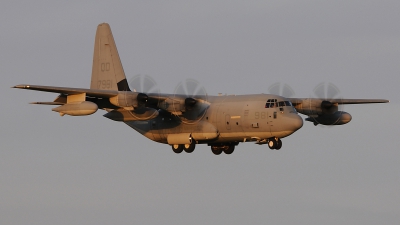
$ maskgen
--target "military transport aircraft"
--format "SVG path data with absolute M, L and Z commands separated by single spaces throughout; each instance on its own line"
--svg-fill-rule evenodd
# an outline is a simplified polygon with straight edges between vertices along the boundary
M 17 85 L 13 88 L 59 93 L 58 97 L 52 102 L 34 102 L 34 104 L 57 105 L 52 110 L 62 115 L 83 116 L 93 114 L 99 109 L 107 111 L 105 117 L 115 121 L 123 122 L 151 140 L 170 145 L 175 153 L 185 152 L 190 153 L 194 151 L 196 144 L 206 144 L 211 147 L 212 152 L 217 155 L 222 153 L 231 154 L 240 142 L 254 142 L 261 145 L 266 144 L 272 149 L 279 150 L 282 146 L 281 139 L 292 134 L 303 126 L 303 119 L 297 114 L 300 113 L 308 116 L 307 120 L 316 124 L 329 125 L 340 125 L 348 123 L 352 118 L 350 114 L 338 110 L 338 104 L 385 103 L 390 101 L 382 99 L 333 99 L 311 98 L 287 98 L 277 95 L 265 94 L 209 96 L 205 94 L 190 96 L 175 94 L 144 93 L 132 91 L 128 85 L 110 27 L 107 23 L 98 24 L 95 40 L 92 73 L 90 89 L 31 85 Z

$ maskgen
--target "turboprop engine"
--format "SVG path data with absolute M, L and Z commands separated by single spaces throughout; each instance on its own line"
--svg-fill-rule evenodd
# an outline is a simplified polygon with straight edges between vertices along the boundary
M 295 105 L 295 107 L 298 112 L 309 116 L 306 120 L 314 123 L 314 125 L 322 124 L 323 125 L 342 125 L 350 122 L 352 118 L 350 114 L 346 112 L 342 111 L 338 111 L 338 106 L 340 102 L 340 99 L 333 102 L 329 100 L 318 99 L 314 99 L 310 98 L 311 99 L 305 99 L 299 104 Z
M 94 113 L 98 110 L 98 106 L 95 103 L 87 101 L 81 101 L 77 102 L 74 102 L 68 103 L 52 109 L 52 111 L 54 111 L 59 112 L 61 116 L 65 115 L 65 114 L 73 116 L 83 116 L 90 115 Z
M 149 120 L 157 117 L 159 113 L 156 109 L 145 107 L 149 97 L 145 94 L 136 92 L 119 92 L 117 96 L 109 98 L 110 103 L 121 108 L 110 111 L 104 115 L 107 118 L 111 119 L 115 121 L 138 121 Z
M 105 117 L 115 121 L 125 121 L 123 122 L 132 121 L 141 121 L 153 119 L 159 115 L 159 113 L 156 109 L 143 107 L 140 107 L 133 110 L 126 110 L 122 108 L 120 109 L 113 110 L 103 115 Z
M 121 107 L 132 107 L 134 108 L 145 105 L 148 99 L 148 97 L 146 94 L 134 92 L 119 92 L 118 95 L 113 97 L 109 98 L 110 103 L 116 106 Z
M 316 117 L 309 117 L 304 120 L 309 121 L 314 123 L 314 125 L 322 124 L 323 125 L 342 125 L 347 123 L 351 121 L 352 117 L 349 113 L 341 111 L 336 111 L 335 113 L 331 114 L 326 114 L 320 115 Z

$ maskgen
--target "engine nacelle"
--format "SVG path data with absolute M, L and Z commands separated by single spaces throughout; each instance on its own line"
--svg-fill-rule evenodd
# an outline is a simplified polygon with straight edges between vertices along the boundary
M 314 123 L 314 125 L 322 124 L 323 125 L 342 125 L 347 123 L 351 121 L 352 117 L 349 113 L 341 111 L 336 111 L 335 113 L 331 114 L 326 114 L 320 115 L 316 117 L 310 117 L 306 118 L 306 121 L 309 121 Z
M 153 119 L 159 115 L 159 113 L 156 109 L 143 107 L 140 107 L 133 110 L 114 110 L 107 113 L 103 115 L 105 117 L 115 121 L 125 121 L 123 122 L 130 121 L 141 121 Z
M 299 104 L 295 105 L 296 110 L 300 113 L 307 115 L 312 115 L 329 114 L 333 114 L 338 111 L 338 104 L 336 103 L 332 103 L 326 100 L 320 99 L 316 99 L 308 98 L 310 99 L 305 99 Z
M 147 102 L 148 98 L 148 97 L 146 94 L 134 92 L 118 92 L 120 93 L 116 96 L 109 98 L 110 103 L 111 103 L 116 106 L 121 107 L 133 107 L 135 108 L 139 106 L 139 105 L 143 105 Z
M 94 113 L 98 110 L 98 106 L 95 103 L 87 101 L 83 101 L 81 102 L 74 102 L 68 103 L 58 107 L 52 109 L 52 111 L 54 111 L 59 112 L 61 116 L 65 115 L 65 114 L 73 116 L 82 116 L 89 115 Z

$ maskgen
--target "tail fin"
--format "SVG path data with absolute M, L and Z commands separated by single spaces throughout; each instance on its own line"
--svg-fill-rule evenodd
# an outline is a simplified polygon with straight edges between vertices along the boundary
M 94 49 L 93 62 L 91 82 L 90 89 L 112 90 L 125 91 L 130 91 L 124 72 L 118 53 L 112 33 L 109 24 L 103 23 L 98 25 L 96 33 Z

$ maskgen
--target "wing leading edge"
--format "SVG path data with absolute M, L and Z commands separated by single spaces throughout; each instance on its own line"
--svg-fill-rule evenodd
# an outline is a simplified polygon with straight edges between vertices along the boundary
M 387 103 L 391 101 L 384 99 L 329 99 L 328 101 L 334 104 L 340 104 L 338 105 L 345 104 L 363 104 L 382 103 Z M 297 105 L 302 103 L 305 101 L 323 101 L 323 99 L 313 98 L 289 98 L 290 101 L 295 105 Z
M 77 88 L 61 87 L 49 86 L 31 85 L 27 85 L 21 84 L 23 85 L 17 85 L 11 88 L 13 88 L 26 89 L 31 90 L 47 92 L 58 93 L 66 95 L 86 94 L 86 96 L 104 98 L 108 98 L 113 97 L 118 95 L 118 91 L 112 90 L 103 90 L 91 89 Z

